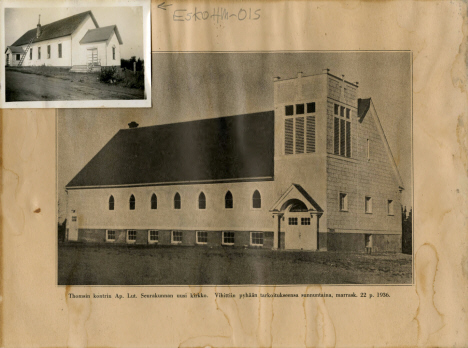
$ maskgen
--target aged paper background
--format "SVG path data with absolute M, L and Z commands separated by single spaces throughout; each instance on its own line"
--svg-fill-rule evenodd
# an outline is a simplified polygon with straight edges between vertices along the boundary
M 180 293 L 203 290 L 210 298 L 193 301 L 181 301 L 176 299 L 120 301 L 116 299 L 70 300 L 66 295 L 71 291 L 84 293 L 92 289 L 56 286 L 56 111 L 52 109 L 2 110 L 2 231 L 3 235 L 2 330 L 3 347 L 102 347 L 236 346 L 255 347 L 343 346 L 350 347 L 387 346 L 468 346 L 467 292 L 468 288 L 467 226 L 468 168 L 466 43 L 468 34 L 467 5 L 462 1 L 329 2 L 225 2 L 173 3 L 173 7 L 202 8 L 212 11 L 215 6 L 238 10 L 242 7 L 260 8 L 262 16 L 258 21 L 232 21 L 215 24 L 210 21 L 173 22 L 171 10 L 158 9 L 156 1 L 152 7 L 152 51 L 364 50 L 411 50 L 413 54 L 414 231 L 415 271 L 413 286 L 349 286 L 345 287 L 319 286 L 281 288 L 282 292 L 389 292 L 392 297 L 378 300 L 332 299 L 214 299 L 215 288 L 157 288 L 158 292 Z M 134 289 L 92 287 L 93 292 L 125 293 Z M 265 288 L 237 288 L 237 292 L 246 291 L 265 292 Z M 157 74 L 158 66 L 153 66 L 153 74 Z

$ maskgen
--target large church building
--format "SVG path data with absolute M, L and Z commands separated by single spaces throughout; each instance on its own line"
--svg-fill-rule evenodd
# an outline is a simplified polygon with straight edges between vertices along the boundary
M 197 247 L 254 247 L 272 249 L 311 250 L 400 251 L 402 234 L 400 197 L 403 185 L 372 100 L 357 98 L 358 84 L 330 74 L 328 70 L 321 74 L 284 79 L 275 78 L 273 82 L 274 110 L 248 114 L 145 127 L 140 127 L 134 122 L 118 132 L 67 185 L 67 241 L 124 244 L 181 245 Z

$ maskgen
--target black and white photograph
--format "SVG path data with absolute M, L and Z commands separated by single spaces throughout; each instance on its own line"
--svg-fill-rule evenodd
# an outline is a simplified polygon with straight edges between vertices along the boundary
M 116 3 L 106 2 L 102 4 L 89 2 L 87 7 L 63 5 L 55 3 L 30 2 L 23 6 L 19 6 L 14 2 L 7 2 L 2 9 L 4 17 L 4 48 L 3 61 L 4 77 L 2 99 L 7 107 L 150 107 L 150 79 L 151 65 L 150 60 L 149 1 L 140 1 Z
M 152 104 L 152 109 L 59 109 L 57 116 L 57 196 L 58 285 L 174 285 L 242 285 L 373 284 L 412 285 L 412 241 L 412 57 L 410 51 L 333 51 L 287 52 L 153 53 Z

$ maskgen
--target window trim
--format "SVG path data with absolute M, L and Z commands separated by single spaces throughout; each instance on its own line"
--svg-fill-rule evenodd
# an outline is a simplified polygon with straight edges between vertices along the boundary
M 150 210 L 157 210 L 158 208 L 158 201 L 157 196 L 153 191 L 150 197 Z M 155 199 L 154 204 L 155 202 L 155 208 L 153 208 L 153 196 Z
M 262 196 L 259 189 L 255 189 L 251 197 L 251 209 L 256 210 L 261 210 L 262 208 Z M 255 207 L 254 204 L 254 196 L 257 191 L 259 195 L 260 207 Z
M 181 196 L 179 192 L 176 192 L 173 197 L 173 209 L 176 210 L 181 210 L 182 205 L 182 201 Z M 176 207 L 176 197 L 178 197 L 178 207 Z
M 348 212 L 349 210 L 349 200 L 348 193 L 344 192 L 339 192 L 338 198 L 339 204 L 339 211 L 342 212 Z M 342 207 L 341 198 L 343 194 L 344 196 L 344 202 Z
M 208 240 L 208 232 L 206 231 L 196 231 L 196 244 L 202 245 L 206 245 Z M 199 233 L 206 233 L 206 237 L 207 241 L 205 242 L 200 242 L 199 239 Z
M 157 244 L 159 241 L 159 230 L 148 230 L 148 244 Z M 155 240 L 151 240 L 151 232 L 156 232 L 156 235 L 157 239 Z
M 207 201 L 206 196 L 203 191 L 200 191 L 199 195 L 198 193 L 197 204 L 197 209 L 200 210 L 206 210 L 207 208 Z M 204 202 L 204 207 L 201 207 L 200 203 L 201 203 Z M 200 200 L 200 198 L 203 198 L 203 200 Z
M 394 200 L 392 199 L 387 199 L 387 214 L 388 216 L 392 216 L 396 215 L 394 213 Z
M 136 199 L 134 195 L 135 194 L 131 194 L 128 201 L 129 206 L 129 210 L 136 210 Z M 132 206 L 132 196 L 133 198 L 133 209 Z
M 372 214 L 373 212 L 373 207 L 372 197 L 370 196 L 365 196 L 365 213 L 368 214 Z M 370 204 L 367 203 L 369 202 Z
M 229 190 L 228 190 L 225 195 L 224 198 L 224 208 L 227 209 L 233 209 L 234 207 L 234 200 L 232 192 Z M 230 194 L 230 199 L 231 205 L 229 208 L 227 205 L 228 200 L 227 197 L 228 193 Z
M 264 232 L 254 231 L 255 232 L 250 232 L 250 244 L 251 246 L 255 246 L 259 247 L 262 246 L 263 248 L 264 242 Z M 261 240 L 262 238 L 262 244 L 253 243 L 253 234 L 255 234 L 257 233 L 262 235 Z
M 179 230 L 172 230 L 171 233 L 171 244 L 181 244 L 183 241 L 183 232 Z M 180 232 L 181 234 L 181 240 L 179 241 L 174 240 L 174 233 L 178 233 Z
M 111 243 L 115 242 L 116 238 L 116 230 L 106 230 L 106 242 L 110 242 Z M 114 232 L 114 239 L 109 239 L 109 232 Z
M 137 235 L 137 231 L 133 229 L 129 230 L 127 230 L 126 237 L 126 243 L 129 244 L 135 244 L 136 242 Z M 130 233 L 131 232 L 135 231 L 133 232 L 135 232 L 135 239 L 129 239 Z
M 231 246 L 235 245 L 235 232 L 231 231 L 223 231 L 222 234 L 222 245 Z M 225 233 L 231 233 L 233 234 L 233 238 L 234 242 L 230 243 L 227 243 L 223 240 L 225 240 Z

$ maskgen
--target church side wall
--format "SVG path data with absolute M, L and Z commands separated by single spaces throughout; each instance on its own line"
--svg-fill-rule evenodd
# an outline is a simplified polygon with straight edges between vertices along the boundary
M 65 36 L 63 37 L 39 42 L 32 44 L 26 55 L 23 66 L 42 66 L 71 67 L 71 40 L 70 36 Z M 62 44 L 62 58 L 59 57 L 59 44 Z M 21 46 L 25 51 L 28 44 Z M 47 49 L 50 45 L 50 55 L 49 57 Z M 39 48 L 41 52 L 40 59 L 38 54 Z M 31 56 L 31 48 L 32 50 L 32 59 Z
M 79 234 L 78 241 L 89 242 L 106 242 L 106 230 L 115 231 L 116 237 L 114 243 L 127 243 L 126 234 L 128 230 L 137 230 L 136 244 L 148 244 L 148 230 L 158 230 L 158 245 L 173 244 L 171 238 L 172 231 L 183 231 L 182 245 L 196 245 L 196 231 L 208 231 L 208 246 L 221 245 L 223 231 L 235 232 L 234 246 L 249 246 L 251 232 L 263 232 L 264 240 L 263 247 L 269 248 L 273 246 L 273 219 L 269 211 L 277 197 L 274 198 L 273 181 L 260 182 L 227 183 L 213 184 L 180 185 L 126 188 L 84 189 L 68 190 L 68 204 L 69 216 L 67 221 L 71 221 L 71 215 L 77 216 Z M 260 192 L 262 200 L 261 209 L 252 209 L 252 195 L 256 189 Z M 225 209 L 225 195 L 228 190 L 233 194 L 233 209 Z M 206 209 L 198 209 L 198 198 L 202 191 L 206 196 Z M 174 209 L 174 197 L 177 191 L 181 197 L 181 209 Z M 157 197 L 157 209 L 151 210 L 151 197 L 154 192 Z M 129 199 L 132 194 L 135 198 L 135 210 L 129 210 Z M 114 198 L 114 210 L 109 210 L 109 198 L 112 194 Z
M 111 37 L 111 38 L 107 43 L 106 48 L 107 52 L 106 55 L 107 57 L 106 66 L 121 66 L 120 45 L 116 35 L 114 31 Z M 115 49 L 115 59 L 113 59 L 113 54 L 112 50 L 113 46 Z
M 95 29 L 96 27 L 91 17 L 92 16 L 87 16 L 87 18 L 76 31 L 72 34 L 71 47 L 72 56 L 71 63 L 72 66 L 81 65 L 87 65 L 87 52 L 79 42 L 83 38 L 87 31 L 91 29 Z

